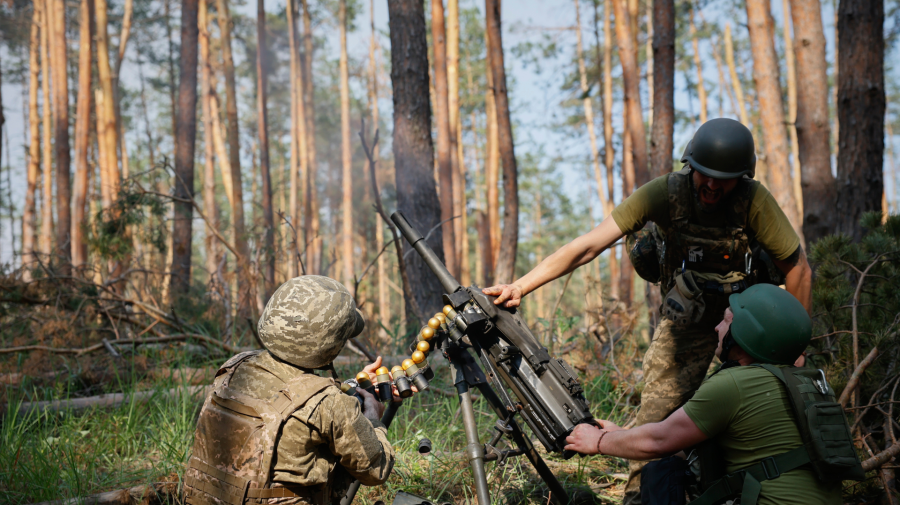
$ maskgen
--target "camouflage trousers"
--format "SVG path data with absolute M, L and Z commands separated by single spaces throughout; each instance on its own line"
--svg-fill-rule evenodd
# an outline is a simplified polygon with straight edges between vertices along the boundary
M 714 329 L 722 319 L 728 301 L 723 297 L 706 296 L 707 307 L 699 324 L 683 329 L 675 328 L 671 320 L 662 318 L 654 334 L 653 339 L 643 361 L 643 370 L 645 386 L 641 395 L 641 403 L 635 426 L 662 421 L 686 402 L 701 384 L 708 370 L 719 340 Z M 640 505 L 640 475 L 645 461 L 629 461 L 629 476 L 622 505 Z

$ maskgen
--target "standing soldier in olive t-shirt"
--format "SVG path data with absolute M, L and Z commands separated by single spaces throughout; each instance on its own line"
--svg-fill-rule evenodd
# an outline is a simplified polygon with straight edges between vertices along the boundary
M 768 190 L 754 179 L 756 159 L 752 133 L 739 122 L 728 119 L 712 119 L 699 128 L 680 159 L 686 168 L 655 179 L 628 196 L 600 225 L 559 249 L 518 281 L 485 288 L 484 293 L 497 296 L 495 303 L 515 308 L 527 293 L 590 262 L 622 237 L 629 234 L 630 256 L 637 272 L 648 281 L 659 282 L 665 298 L 660 310 L 663 315 L 643 362 L 644 386 L 636 425 L 659 422 L 684 403 L 702 382 L 717 345 L 714 329 L 732 293 L 738 293 L 757 282 L 770 282 L 781 274 L 786 288 L 809 312 L 811 303 L 811 271 L 796 233 Z M 640 504 L 640 470 L 644 463 L 633 461 L 623 504 Z

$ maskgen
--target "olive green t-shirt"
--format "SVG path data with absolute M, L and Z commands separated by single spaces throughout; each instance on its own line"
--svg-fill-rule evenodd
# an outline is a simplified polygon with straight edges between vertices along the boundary
M 732 472 L 801 446 L 802 440 L 792 414 L 787 392 L 781 381 L 764 369 L 752 366 L 742 366 L 723 370 L 704 381 L 692 398 L 684 405 L 684 411 L 704 434 L 715 439 L 725 459 L 727 472 Z M 772 480 L 762 481 L 758 505 L 774 505 L 841 504 L 840 481 L 828 487 L 819 482 L 809 467 L 801 467 Z
M 777 260 L 784 260 L 794 253 L 800 244 L 800 240 L 784 213 L 771 194 L 762 184 L 757 184 L 751 193 L 751 202 L 748 220 L 749 233 L 754 236 L 768 253 Z M 611 215 L 621 231 L 625 234 L 633 233 L 641 229 L 649 220 L 656 223 L 665 230 L 671 225 L 670 220 L 668 192 L 668 177 L 672 174 L 667 174 L 653 180 L 639 188 L 615 208 Z M 693 218 L 701 225 L 713 227 L 726 225 L 724 212 L 704 212 L 699 209 L 699 204 L 694 202 Z

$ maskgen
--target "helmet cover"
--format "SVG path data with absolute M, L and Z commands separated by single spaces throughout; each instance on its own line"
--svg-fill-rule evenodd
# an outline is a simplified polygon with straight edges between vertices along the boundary
M 268 302 L 258 324 L 259 338 L 267 350 L 280 359 L 296 366 L 307 368 L 319 368 L 329 365 L 338 355 L 347 341 L 361 333 L 365 325 L 363 317 L 357 309 L 352 295 L 342 284 L 331 278 L 321 276 L 307 275 L 288 280 L 277 289 Z
M 812 322 L 806 310 L 796 297 L 785 290 L 770 284 L 757 284 L 737 294 L 732 294 L 729 298 L 730 308 L 734 316 L 730 329 L 735 342 L 748 354 L 758 361 L 765 363 L 780 364 L 792 364 L 808 346 L 812 336 Z

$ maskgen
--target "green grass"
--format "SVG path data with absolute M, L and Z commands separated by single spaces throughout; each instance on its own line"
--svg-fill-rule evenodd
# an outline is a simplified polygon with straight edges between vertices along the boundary
M 82 496 L 164 480 L 172 480 L 181 473 L 192 443 L 199 400 L 185 395 L 173 397 L 161 395 L 146 403 L 124 403 L 114 408 L 96 409 L 79 413 L 66 412 L 17 414 L 22 400 L 58 399 L 71 396 L 72 384 L 67 378 L 49 385 L 8 390 L 6 412 L 0 424 L 0 503 L 15 505 Z M 379 499 L 390 502 L 398 491 L 402 490 L 437 500 L 457 502 L 473 499 L 474 487 L 465 461 L 446 456 L 465 447 L 465 439 L 457 399 L 433 393 L 424 393 L 406 401 L 388 432 L 397 455 L 397 461 L 389 481 L 382 487 L 362 488 L 355 503 L 370 504 Z M 525 458 L 521 456 L 501 466 L 487 463 L 491 492 L 497 503 L 546 502 L 541 483 Z M 610 473 L 627 471 L 622 462 L 609 458 L 574 458 L 566 462 L 554 457 L 547 457 L 562 482 L 572 491 L 611 480 Z M 604 375 L 589 381 L 586 386 L 595 416 L 617 420 L 625 419 L 634 407 L 611 408 L 625 401 Z M 150 381 L 138 373 L 127 373 L 106 384 L 101 392 L 125 392 L 150 389 L 161 391 L 179 385 L 177 381 Z M 496 419 L 484 400 L 475 400 L 475 407 L 481 442 L 485 442 Z M 433 442 L 433 455 L 420 456 L 415 449 L 422 436 Z M 439 369 L 434 385 L 450 391 L 448 369 Z M 356 370 L 341 370 L 341 376 L 351 376 Z

